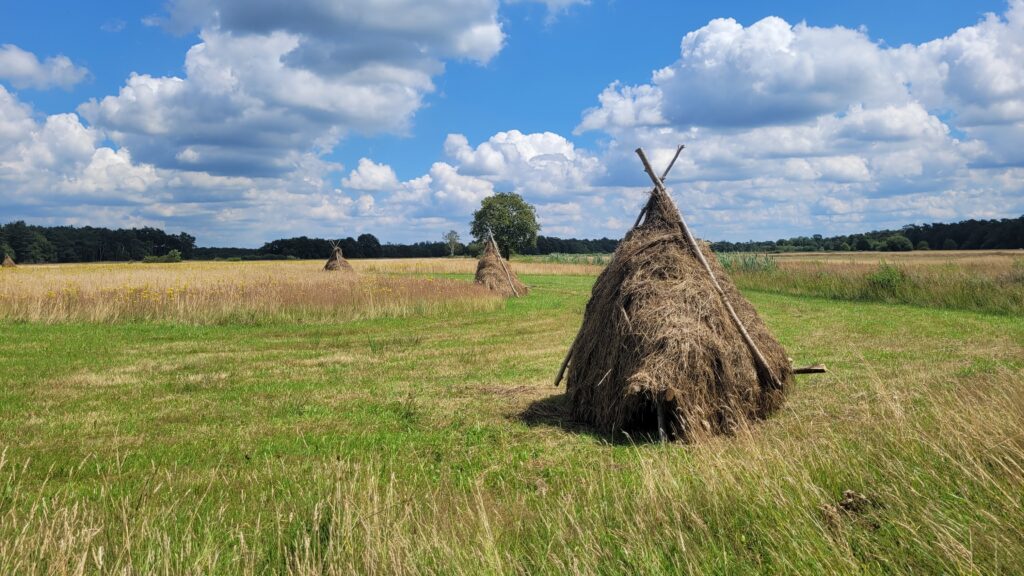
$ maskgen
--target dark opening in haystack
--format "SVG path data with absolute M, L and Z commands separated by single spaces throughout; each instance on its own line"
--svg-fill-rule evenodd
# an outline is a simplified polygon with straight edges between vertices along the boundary
M 16 264 L 12 258 L 7 254 L 5 254 L 2 265 L 4 267 L 14 267 L 17 265 Z
M 723 298 L 682 231 L 685 224 L 671 199 L 659 184 L 649 198 L 643 223 L 627 234 L 594 285 L 580 331 L 570 351 L 567 386 L 568 404 L 573 417 L 610 433 L 664 432 L 666 436 L 687 441 L 714 434 L 731 434 L 748 421 L 763 418 L 781 406 L 793 373 L 786 353 L 747 300 L 739 292 L 705 243 L 696 241 L 724 294 Z M 741 332 L 744 328 L 766 364 L 761 367 L 753 350 Z M 739 327 L 727 308 L 730 303 L 743 328 Z
M 475 278 L 475 282 L 484 286 L 490 290 L 498 293 L 505 297 L 517 296 L 524 296 L 528 294 L 529 290 L 527 286 L 521 282 L 512 270 L 508 262 L 501 256 L 496 244 L 492 238 L 485 242 L 484 250 L 479 260 Z
M 343 256 L 341 247 L 336 243 L 332 242 L 332 252 L 324 267 L 324 271 L 336 271 L 355 272 L 352 267 Z

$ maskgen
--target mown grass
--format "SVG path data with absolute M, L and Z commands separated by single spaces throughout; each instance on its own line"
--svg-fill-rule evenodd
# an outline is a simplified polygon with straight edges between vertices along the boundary
M 524 276 L 532 295 L 491 311 L 449 312 L 318 325 L 281 322 L 251 325 L 0 323 L 0 446 L 0 573 L 336 574 L 885 573 L 1018 573 L 1024 570 L 1024 354 L 1024 323 L 1017 317 L 750 292 L 752 300 L 798 363 L 825 362 L 830 374 L 799 379 L 783 412 L 739 435 L 692 446 L 610 442 L 560 417 L 561 391 L 551 388 L 551 378 L 579 322 L 592 277 Z M 867 496 L 870 504 L 853 512 L 835 506 L 847 488 Z
M 720 254 L 719 258 L 738 286 L 743 289 L 844 300 L 898 303 L 939 308 L 1019 315 L 1024 314 L 1024 257 L 984 257 L 974 261 L 957 258 L 945 261 L 938 256 L 888 259 L 882 254 L 873 262 L 861 258 L 844 261 L 834 257 L 814 260 L 809 257 L 793 258 L 759 254 Z

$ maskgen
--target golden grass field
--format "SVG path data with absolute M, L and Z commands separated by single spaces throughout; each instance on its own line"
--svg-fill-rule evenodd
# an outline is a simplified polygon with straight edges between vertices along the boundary
M 445 278 L 401 276 L 369 272 L 380 265 L 359 263 L 356 267 L 364 272 L 356 277 L 336 272 L 324 272 L 320 261 L 281 261 L 273 262 L 186 262 L 170 264 L 76 264 L 25 266 L 5 270 L 0 277 L 0 317 L 12 320 L 53 323 L 58 322 L 178 321 L 193 323 L 220 323 L 289 319 L 310 322 L 330 322 L 437 312 L 453 309 L 468 311 L 494 309 L 501 301 L 477 285 Z

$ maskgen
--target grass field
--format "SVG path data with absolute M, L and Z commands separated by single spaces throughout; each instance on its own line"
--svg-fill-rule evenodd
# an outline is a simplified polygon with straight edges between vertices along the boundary
M 1024 315 L 1024 251 L 918 251 L 906 253 L 861 253 L 723 254 L 721 259 L 741 289 L 844 300 L 889 302 L 958 310 L 969 310 L 1002 314 Z
M 635 574 L 722 573 L 1012 574 L 1024 572 L 1024 322 L 1017 313 L 991 314 L 956 308 L 831 299 L 746 288 L 746 293 L 797 363 L 825 362 L 831 373 L 799 378 L 783 411 L 736 436 L 691 446 L 608 439 L 564 419 L 552 377 L 578 326 L 597 264 L 525 262 L 513 264 L 533 290 L 528 298 L 503 302 L 471 295 L 472 260 L 353 262 L 367 286 L 448 281 L 468 305 L 377 307 L 361 317 L 335 311 L 344 301 L 321 301 L 319 312 L 250 314 L 246 305 L 210 323 L 199 314 L 142 316 L 22 315 L 3 310 L 0 331 L 0 574 Z M 0 294 L 46 293 L 86 275 L 94 288 L 174 281 L 199 269 L 188 263 L 177 269 L 126 264 L 105 269 L 25 267 L 0 273 Z M 290 278 L 298 286 L 323 282 L 317 263 L 261 263 L 263 277 Z M 202 275 L 236 276 L 242 263 L 203 264 Z M 239 301 L 235 292 L 196 303 L 195 311 Z M 867 502 L 841 506 L 845 489 L 863 494 Z

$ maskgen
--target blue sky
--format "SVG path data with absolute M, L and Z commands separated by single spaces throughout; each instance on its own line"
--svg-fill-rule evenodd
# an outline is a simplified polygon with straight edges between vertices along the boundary
M 172 2 L 9 3 L 0 22 L 0 220 L 25 219 L 34 223 L 119 226 L 151 225 L 194 233 L 204 245 L 257 245 L 275 237 L 297 235 L 347 236 L 369 231 L 387 242 L 435 239 L 451 227 L 465 234 L 471 212 L 487 194 L 513 189 L 538 206 L 544 234 L 584 237 L 621 235 L 642 202 L 646 179 L 631 151 L 640 144 L 661 162 L 679 142 L 688 147 L 669 184 L 699 236 L 734 240 L 851 232 L 915 222 L 1018 216 L 1024 205 L 1024 2 L 632 2 L 596 0 L 439 0 L 428 5 L 408 0 L 304 1 L 179 0 Z

